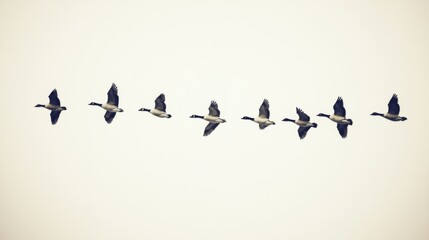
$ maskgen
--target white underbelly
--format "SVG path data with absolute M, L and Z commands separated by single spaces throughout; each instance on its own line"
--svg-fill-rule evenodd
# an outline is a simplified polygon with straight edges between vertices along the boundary
M 204 120 L 215 123 L 221 123 L 225 122 L 224 120 L 218 117 L 207 115 L 205 117 L 204 115 Z
M 304 121 L 297 120 L 295 123 L 296 124 L 299 126 L 304 127 L 311 127 L 312 125 L 312 123 Z
M 254 122 L 259 123 L 257 124 L 262 124 L 269 125 L 270 123 L 269 119 L 265 118 L 256 117 L 255 119 L 254 117 Z
M 149 112 L 152 114 L 158 117 L 167 117 L 167 114 L 164 112 L 157 109 L 153 109 Z
M 384 116 L 383 117 L 387 118 L 385 119 L 393 120 L 398 119 L 398 115 L 387 113 L 386 113 L 382 115 Z
M 337 123 L 344 124 L 348 124 L 348 121 L 346 121 L 346 118 L 341 116 L 333 115 L 332 115 L 328 118 L 331 120 Z
M 119 112 L 120 110 L 119 108 L 111 104 L 104 103 L 103 105 L 102 103 L 102 108 L 110 112 Z

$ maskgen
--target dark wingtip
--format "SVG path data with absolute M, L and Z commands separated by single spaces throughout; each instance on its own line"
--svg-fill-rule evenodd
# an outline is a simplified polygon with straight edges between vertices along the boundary
M 117 85 L 114 83 L 112 83 L 111 88 L 116 89 L 114 90 L 118 91 Z

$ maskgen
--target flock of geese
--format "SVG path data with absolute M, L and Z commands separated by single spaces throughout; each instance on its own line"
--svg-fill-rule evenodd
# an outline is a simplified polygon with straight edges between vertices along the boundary
M 347 138 L 348 126 L 353 124 L 352 119 L 346 118 L 346 112 L 342 98 L 338 97 L 333 107 L 335 113 L 329 114 L 319 113 L 317 116 L 328 118 L 337 124 L 338 131 L 342 138 Z M 108 96 L 107 102 L 102 104 L 94 102 L 89 103 L 89 105 L 98 106 L 106 110 L 104 117 L 106 122 L 110 124 L 113 120 L 117 112 L 123 112 L 123 109 L 119 108 L 119 99 L 117 86 L 113 83 L 107 94 Z M 220 112 L 218 105 L 215 101 L 211 101 L 208 115 L 193 115 L 189 118 L 200 118 L 209 122 L 204 131 L 203 136 L 207 136 L 211 134 L 221 122 L 225 124 L 226 120 L 220 117 Z M 67 108 L 61 105 L 56 88 L 49 94 L 49 104 L 38 104 L 34 107 L 42 107 L 51 110 L 51 124 L 56 124 L 62 111 L 67 110 Z M 285 118 L 281 121 L 292 122 L 299 126 L 298 131 L 298 136 L 303 140 L 310 128 L 317 128 L 318 124 L 310 122 L 310 118 L 301 108 L 295 108 L 299 118 L 296 120 Z M 245 116 L 241 118 L 244 120 L 249 120 L 258 124 L 261 130 L 271 125 L 275 125 L 275 122 L 269 119 L 270 117 L 269 103 L 267 99 L 264 99 L 259 109 L 259 115 L 256 117 L 251 117 Z M 370 115 L 376 116 L 380 116 L 392 121 L 404 121 L 408 118 L 399 115 L 400 109 L 397 95 L 394 93 L 388 104 L 388 109 L 387 113 L 382 113 L 374 112 Z M 146 111 L 160 118 L 171 118 L 171 115 L 166 112 L 165 95 L 161 93 L 155 100 L 155 105 L 154 109 L 140 108 L 139 111 Z

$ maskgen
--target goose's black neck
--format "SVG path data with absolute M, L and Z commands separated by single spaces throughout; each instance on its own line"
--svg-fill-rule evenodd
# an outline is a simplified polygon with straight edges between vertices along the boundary
M 377 116 L 383 116 L 383 114 L 375 112 L 374 112 L 370 115 Z
M 287 121 L 294 122 L 296 121 L 288 118 L 285 118 L 281 121 Z
M 255 119 L 247 116 L 245 116 L 240 119 L 248 120 L 252 120 L 252 121 Z
M 92 102 L 88 105 L 100 106 L 101 108 L 102 104 L 98 103 Z
M 205 117 L 198 115 L 193 115 L 189 117 L 192 118 L 199 118 L 203 119 Z
M 316 116 L 326 117 L 329 118 L 330 116 L 330 115 L 322 113 L 320 113 Z

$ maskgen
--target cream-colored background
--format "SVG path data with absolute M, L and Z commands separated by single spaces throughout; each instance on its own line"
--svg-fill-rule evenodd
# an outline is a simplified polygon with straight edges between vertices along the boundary
M 252 239 L 429 240 L 429 174 L 427 93 L 429 74 L 429 3 L 425 1 L 171 1 L 10 1 L 0 0 L 0 240 L 183 239 Z M 343 96 L 348 116 L 355 121 L 346 140 L 339 138 L 334 122 L 314 116 L 320 112 L 330 113 L 337 96 Z M 120 104 L 125 110 L 109 125 L 103 121 L 104 110 L 86 105 L 91 101 L 106 102 L 106 92 L 113 81 L 119 86 Z M 206 114 L 211 99 L 218 101 L 222 116 L 228 120 L 206 138 L 201 136 L 207 122 L 187 118 L 192 114 Z M 48 102 L 47 96 L 53 88 L 57 88 L 62 104 L 68 107 L 56 126 L 51 126 L 48 111 L 34 108 L 35 104 Z M 303 108 L 320 127 L 310 130 L 305 140 L 298 140 L 297 126 L 279 121 L 285 117 L 296 118 L 295 106 Z M 261 132 L 255 123 L 239 120 L 244 115 L 255 116 L 264 97 L 270 100 L 272 119 L 278 123 Z M 398 93 L 403 115 L 409 118 L 407 122 L 396 123 L 368 115 L 374 111 L 385 112 L 392 93 Z M 136 110 L 141 107 L 152 107 L 155 97 L 162 92 L 166 94 L 168 111 L 174 116 L 170 119 L 159 119 Z

